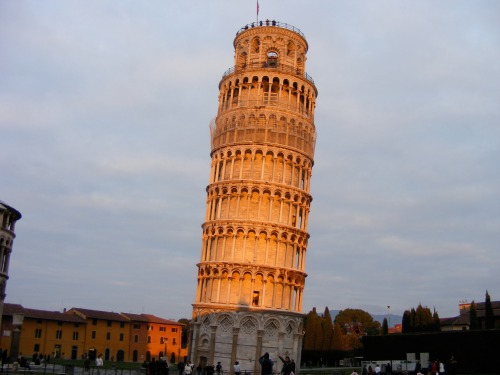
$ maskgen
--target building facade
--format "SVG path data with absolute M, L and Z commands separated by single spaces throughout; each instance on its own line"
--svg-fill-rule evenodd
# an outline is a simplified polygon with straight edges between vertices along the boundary
M 217 117 L 210 123 L 212 164 L 207 192 L 205 221 L 203 225 L 201 258 L 198 264 L 197 291 L 193 308 L 191 333 L 189 342 L 190 358 L 195 364 L 209 365 L 221 362 L 224 369 L 232 371 L 232 364 L 239 360 L 242 370 L 259 371 L 259 359 L 266 351 L 275 360 L 288 354 L 299 367 L 303 333 L 302 301 L 306 275 L 305 264 L 308 241 L 308 221 L 311 201 L 310 186 L 316 136 L 314 117 L 317 90 L 313 80 L 305 71 L 308 43 L 301 31 L 290 25 L 271 20 L 245 26 L 237 32 L 234 42 L 235 53 L 234 66 L 225 72 L 219 84 L 219 101 Z
M 10 258 L 12 251 L 13 242 L 15 237 L 15 224 L 22 217 L 21 213 L 12 207 L 1 201 L 0 202 L 0 326 L 2 317 L 3 307 L 6 295 L 6 284 L 9 277 L 8 274 Z
M 459 315 L 454 317 L 442 318 L 440 320 L 441 331 L 445 331 L 470 330 L 470 311 L 471 303 L 465 302 L 461 302 L 459 305 Z M 477 302 L 476 307 L 477 329 L 486 329 L 486 302 Z M 494 326 L 495 330 L 500 328 L 500 301 L 491 301 L 493 316 Z
M 15 328 L 13 321 L 13 316 L 21 314 L 24 318 L 21 327 L 19 350 L 25 358 L 30 359 L 34 353 L 51 357 L 76 360 L 88 356 L 93 360 L 98 354 L 102 354 L 105 361 L 122 362 L 136 362 L 141 363 L 162 357 L 167 353 L 170 363 L 176 363 L 179 359 L 183 360 L 187 353 L 187 348 L 181 346 L 183 324 L 148 314 L 137 314 L 119 313 L 79 308 L 73 308 L 65 312 L 49 311 L 26 308 L 21 305 L 6 303 L 0 333 L 0 348 L 3 350 L 11 348 L 12 334 Z

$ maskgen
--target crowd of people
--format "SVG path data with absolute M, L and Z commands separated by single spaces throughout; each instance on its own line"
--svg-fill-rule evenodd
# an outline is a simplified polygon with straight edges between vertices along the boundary
M 168 362 L 165 360 L 161 358 L 157 360 L 153 357 L 150 362 L 144 362 L 142 366 L 142 367 L 146 369 L 146 374 L 149 375 L 168 375 L 169 373 L 169 369 Z
M 187 363 L 179 362 L 177 366 L 178 372 L 179 375 L 223 375 L 224 371 L 221 362 L 219 362 L 215 365 L 211 364 L 204 366 L 201 363 L 196 366 L 190 362 Z M 269 353 L 266 353 L 260 357 L 259 362 L 261 366 L 261 375 L 273 375 L 274 371 L 274 362 L 270 357 Z M 282 363 L 282 367 L 280 371 L 280 375 L 295 375 L 296 367 L 294 360 L 289 358 L 289 356 L 281 357 L 283 356 L 278 356 Z M 239 361 L 235 361 L 233 365 L 233 370 L 235 375 L 240 375 L 247 372 L 242 370 Z M 252 370 L 248 371 L 252 373 Z

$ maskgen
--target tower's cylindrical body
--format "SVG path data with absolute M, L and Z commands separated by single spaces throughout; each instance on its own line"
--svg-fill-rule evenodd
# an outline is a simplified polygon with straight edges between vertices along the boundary
M 316 135 L 314 117 L 317 90 L 312 79 L 304 72 L 308 45 L 303 33 L 291 26 L 273 21 L 265 21 L 258 24 L 247 25 L 238 32 L 234 41 L 235 55 L 234 66 L 225 72 L 219 84 L 219 101 L 218 114 L 210 125 L 212 162 L 207 198 L 196 298 L 193 307 L 193 324 L 189 343 L 190 359 L 196 364 L 215 364 L 220 361 L 226 371 L 232 370 L 235 360 L 240 362 L 242 370 L 255 371 L 259 369 L 258 358 L 266 351 L 275 359 L 280 355 L 289 355 L 299 366 L 302 335 L 302 304 L 305 279 L 305 260 L 309 235 L 307 231 L 311 200 L 310 185 Z
M 6 284 L 9 277 L 8 274 L 10 259 L 13 243 L 15 236 L 15 224 L 22 216 L 20 212 L 0 200 L 0 325 L 1 325 L 4 302 L 6 295 Z

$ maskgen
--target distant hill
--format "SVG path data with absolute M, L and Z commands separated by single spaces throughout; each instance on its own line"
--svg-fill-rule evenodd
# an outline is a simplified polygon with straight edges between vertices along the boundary
M 374 320 L 380 322 L 381 326 L 383 323 L 384 318 L 388 319 L 389 328 L 394 326 L 396 324 L 401 324 L 402 322 L 402 316 L 391 314 L 390 315 L 384 314 L 372 314 L 370 313 Z M 334 320 L 340 310 L 330 310 L 330 314 L 332 318 L 332 320 Z

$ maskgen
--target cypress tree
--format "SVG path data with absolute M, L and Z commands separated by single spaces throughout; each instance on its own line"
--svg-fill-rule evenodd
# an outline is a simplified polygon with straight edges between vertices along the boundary
M 305 319 L 304 327 L 305 331 L 303 346 L 303 350 L 314 350 L 315 346 L 316 334 L 316 327 L 318 323 L 319 318 L 316 311 L 316 309 L 314 306 L 313 310 L 308 313 Z
M 388 323 L 387 318 L 384 318 L 382 326 L 382 335 L 387 335 L 388 333 Z
M 492 306 L 490 298 L 490 296 L 487 290 L 486 289 L 485 304 L 485 327 L 486 329 L 490 329 L 494 328 L 494 315 Z
M 476 330 L 480 328 L 477 316 L 477 309 L 475 301 L 472 301 L 469 310 L 469 329 L 472 330 Z
M 437 331 L 441 331 L 440 323 L 440 319 L 438 314 L 435 308 L 434 307 L 433 318 L 434 325 L 433 326 L 433 330 L 439 332 Z
M 332 342 L 333 332 L 334 328 L 333 323 L 328 307 L 325 307 L 324 315 L 322 320 L 323 336 L 322 351 L 328 351 L 332 350 Z
M 402 321 L 402 333 L 409 333 L 411 332 L 411 328 L 410 324 L 411 314 L 409 310 L 405 310 L 403 314 Z
M 416 312 L 415 308 L 411 308 L 410 313 L 410 332 L 416 332 Z

